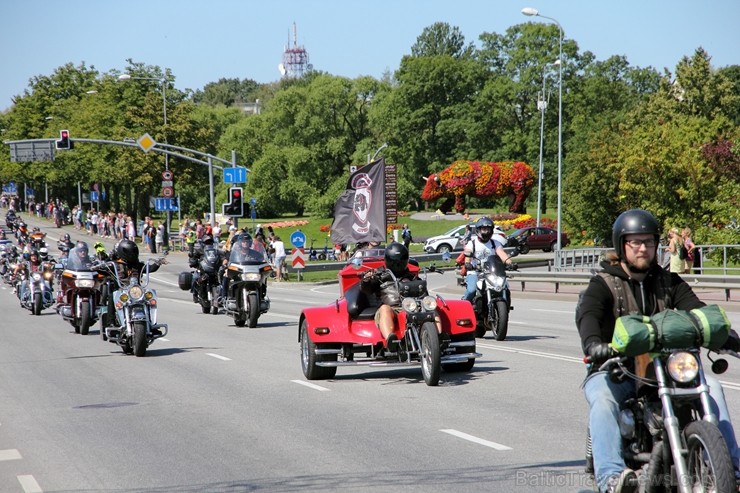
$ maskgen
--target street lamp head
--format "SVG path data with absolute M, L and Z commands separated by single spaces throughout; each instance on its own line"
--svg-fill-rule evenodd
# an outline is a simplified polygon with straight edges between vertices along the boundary
M 527 16 L 537 16 L 539 15 L 539 11 L 537 9 L 529 7 L 526 7 L 521 10 L 521 13 Z
M 85 94 L 93 95 L 91 94 L 96 94 L 99 92 L 96 90 L 90 90 L 85 92 L 87 93 Z
M 132 78 L 130 74 L 121 74 L 120 76 L 119 74 L 118 80 L 124 81 L 129 80 Z

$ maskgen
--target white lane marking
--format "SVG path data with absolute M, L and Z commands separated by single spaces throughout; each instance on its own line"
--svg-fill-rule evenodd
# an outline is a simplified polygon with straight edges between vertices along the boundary
M 44 493 L 40 486 L 32 475 L 18 475 L 17 478 L 21 485 L 25 493 Z
M 568 310 L 561 310 L 541 309 L 530 309 L 530 311 L 543 312 L 554 313 L 573 314 L 575 310 L 566 311 Z
M 512 448 L 498 443 L 482 439 L 459 431 L 452 429 L 443 429 L 438 431 L 440 431 L 469 441 L 475 443 L 501 451 L 512 450 Z
M 23 459 L 20 453 L 17 449 L 7 449 L 5 450 L 0 450 L 0 461 Z
M 512 353 L 518 353 L 526 355 L 542 357 L 571 362 L 576 362 L 583 365 L 583 359 L 581 358 L 561 355 L 536 351 L 517 349 L 507 348 L 485 344 L 478 344 L 477 347 L 482 347 Z
M 330 391 L 330 389 L 311 383 L 300 380 L 291 380 L 291 382 L 298 383 L 296 384 L 302 385 L 315 390 L 322 391 Z
M 735 382 L 721 381 L 720 382 L 724 389 L 740 390 L 740 383 Z
M 207 355 L 212 357 L 218 359 L 225 361 L 231 361 L 231 359 L 227 357 L 222 356 L 214 353 L 206 353 Z

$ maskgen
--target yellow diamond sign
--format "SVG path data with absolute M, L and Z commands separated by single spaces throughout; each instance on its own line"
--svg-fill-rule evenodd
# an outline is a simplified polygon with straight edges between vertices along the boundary
M 157 143 L 148 133 L 146 133 L 138 139 L 137 142 L 140 148 L 146 153 L 150 151 Z

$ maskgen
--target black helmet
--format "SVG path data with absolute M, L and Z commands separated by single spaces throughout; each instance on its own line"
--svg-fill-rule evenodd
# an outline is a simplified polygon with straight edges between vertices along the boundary
M 70 242 L 70 235 L 67 233 L 66 233 L 61 237 L 62 241 L 66 242 Z
M 83 241 L 78 241 L 75 246 L 74 248 L 76 249 L 77 253 L 83 252 L 86 257 L 89 253 L 89 248 L 87 244 Z
M 213 244 L 213 240 L 214 241 L 212 236 L 207 234 L 202 237 L 203 244 L 209 245 Z
M 613 224 L 612 233 L 612 242 L 619 258 L 624 260 L 624 236 L 631 234 L 653 234 L 657 244 L 660 234 L 660 228 L 658 222 L 652 214 L 642 209 L 631 209 L 620 214 Z
M 388 245 L 385 250 L 385 265 L 395 276 L 399 276 L 406 272 L 409 259 L 409 251 L 402 243 L 394 242 Z
M 475 227 L 477 235 L 481 242 L 485 243 L 489 241 L 492 237 L 493 233 L 494 225 L 493 221 L 487 217 L 483 217 L 477 220 Z
M 240 244 L 245 241 L 247 242 L 246 244 L 247 248 L 251 247 L 252 242 L 252 238 L 250 234 L 246 233 L 239 233 L 235 238 L 236 243 Z
M 115 257 L 129 264 L 133 264 L 138 262 L 139 255 L 139 251 L 138 247 L 135 242 L 127 239 L 120 240 L 115 246 L 114 251 Z

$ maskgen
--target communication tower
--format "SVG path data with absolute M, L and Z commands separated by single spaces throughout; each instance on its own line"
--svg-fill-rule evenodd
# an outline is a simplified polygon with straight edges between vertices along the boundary
M 290 33 L 288 45 L 285 46 L 282 59 L 282 63 L 278 64 L 278 69 L 283 77 L 289 77 L 298 78 L 304 75 L 314 67 L 309 62 L 309 56 L 304 46 L 297 44 L 297 34 L 296 25 L 294 21 L 292 31 L 293 41 L 292 48 L 290 45 Z

